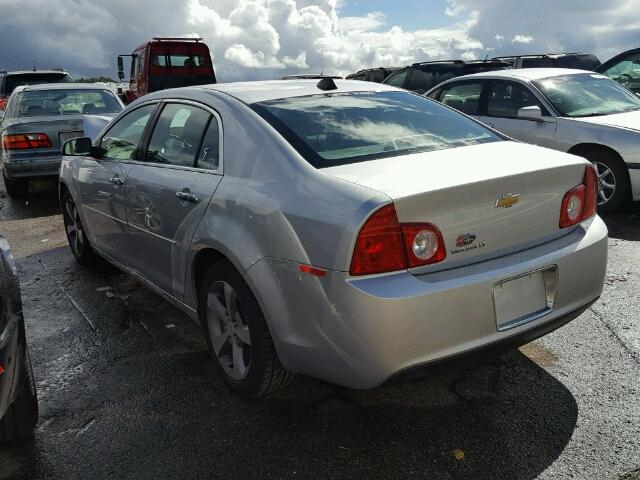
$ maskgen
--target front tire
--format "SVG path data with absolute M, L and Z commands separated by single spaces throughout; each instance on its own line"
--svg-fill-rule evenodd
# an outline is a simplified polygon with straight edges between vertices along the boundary
M 211 359 L 227 386 L 240 395 L 250 398 L 256 398 L 266 395 L 284 387 L 292 380 L 293 374 L 285 369 L 279 361 L 269 330 L 260 307 L 249 287 L 233 265 L 227 261 L 219 261 L 210 266 L 205 275 L 199 292 L 200 320 L 206 337 Z
M 5 186 L 8 196 L 14 199 L 25 199 L 28 195 L 29 184 L 28 180 L 20 179 L 14 179 L 8 178 L 3 169 L 3 178 Z
M 595 165 L 598 175 L 598 194 L 597 198 L 598 206 L 599 213 L 612 213 L 618 211 L 627 198 L 629 187 L 628 171 L 624 163 L 614 155 L 606 151 L 601 151 L 596 150 L 586 153 L 585 158 Z
M 30 434 L 36 426 L 38 418 L 38 403 L 30 356 L 27 349 L 25 361 L 25 369 L 22 381 L 20 392 L 3 417 L 0 421 L 0 443 L 2 443 Z
M 62 196 L 61 206 L 62 208 L 65 231 L 71 251 L 78 262 L 83 266 L 92 267 L 96 266 L 97 259 L 83 226 L 75 203 L 70 193 L 65 191 Z

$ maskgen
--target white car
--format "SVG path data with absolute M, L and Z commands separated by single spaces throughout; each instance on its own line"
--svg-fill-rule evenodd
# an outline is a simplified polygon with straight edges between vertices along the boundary
M 617 83 L 600 74 L 580 70 L 531 68 L 530 69 L 495 71 L 464 76 L 442 83 L 430 91 L 426 95 L 477 119 L 514 139 L 583 156 L 596 165 L 599 178 L 599 208 L 603 213 L 617 210 L 626 199 L 640 200 L 640 98 Z

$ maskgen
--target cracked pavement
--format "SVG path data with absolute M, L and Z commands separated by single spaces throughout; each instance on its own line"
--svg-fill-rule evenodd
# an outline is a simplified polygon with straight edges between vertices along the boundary
M 299 377 L 291 387 L 263 401 L 242 401 L 229 393 L 208 363 L 206 348 L 198 326 L 166 302 L 112 267 L 91 272 L 75 263 L 66 244 L 53 185 L 42 182 L 27 204 L 0 197 L 0 232 L 8 238 L 17 257 L 25 307 L 25 315 L 40 404 L 40 420 L 34 436 L 0 448 L 0 479 L 144 478 L 385 479 L 640 479 L 640 205 L 605 219 L 610 229 L 609 267 L 603 296 L 591 309 L 565 327 L 520 349 L 472 367 L 434 373 L 430 378 L 386 386 L 370 391 L 354 391 Z

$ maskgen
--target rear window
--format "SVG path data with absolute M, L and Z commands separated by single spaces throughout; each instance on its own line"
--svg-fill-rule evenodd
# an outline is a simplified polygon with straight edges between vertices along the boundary
M 152 65 L 158 67 L 165 67 L 169 66 L 174 67 L 201 67 L 207 65 L 206 57 L 202 55 L 189 55 L 173 54 L 169 55 L 161 54 L 154 54 L 152 57 Z
M 70 82 L 71 80 L 68 74 L 62 72 L 58 73 L 35 73 L 23 74 L 7 75 L 4 82 L 3 93 L 7 95 L 11 94 L 16 87 L 26 85 L 30 85 L 65 82 Z
M 500 141 L 502 139 L 479 124 L 439 104 L 424 97 L 405 92 L 359 92 L 318 95 L 283 99 L 253 104 L 252 108 L 275 128 L 314 167 L 321 168 L 413 153 Z
M 71 89 L 67 90 L 41 90 L 20 92 L 15 102 L 15 117 L 40 116 L 95 114 L 114 113 L 119 112 L 122 108 L 113 93 L 103 90 Z
M 600 64 L 600 62 L 596 56 L 589 54 L 582 54 L 578 55 L 570 55 L 558 58 L 556 62 L 556 67 L 561 68 L 568 68 L 588 70 L 593 70 L 597 68 Z

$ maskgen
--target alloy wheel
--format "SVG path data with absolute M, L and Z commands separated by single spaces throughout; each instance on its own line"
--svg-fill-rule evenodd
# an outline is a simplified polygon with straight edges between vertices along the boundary
M 593 165 L 596 167 L 598 178 L 598 199 L 597 204 L 600 206 L 609 202 L 615 193 L 617 184 L 615 176 L 612 170 L 604 163 L 596 161 Z
M 207 326 L 212 348 L 217 359 L 224 372 L 232 379 L 238 381 L 243 379 L 247 376 L 251 363 L 251 340 L 249 328 L 243 318 L 241 305 L 235 291 L 231 285 L 223 281 L 218 281 L 212 285 L 207 297 Z
M 83 228 L 75 204 L 69 197 L 65 203 L 65 210 L 64 221 L 66 233 L 69 243 L 69 244 L 77 258 L 82 255 L 84 248 L 84 242 L 85 238 Z

